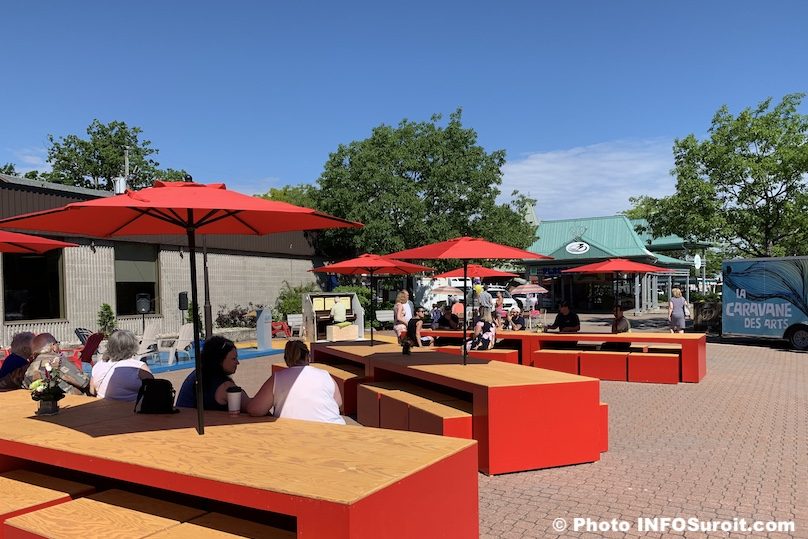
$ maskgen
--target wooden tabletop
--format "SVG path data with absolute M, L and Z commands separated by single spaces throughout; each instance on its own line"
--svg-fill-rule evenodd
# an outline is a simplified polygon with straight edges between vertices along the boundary
M 490 360 L 468 357 L 466 365 L 463 365 L 461 356 L 432 351 L 422 353 L 417 356 L 381 356 L 374 361 L 374 366 L 382 369 L 390 365 L 395 366 L 397 371 L 405 368 L 442 377 L 447 380 L 453 380 L 481 387 L 501 387 L 543 384 L 570 383 L 595 380 L 597 379 L 567 373 Z
M 64 460 L 85 471 L 81 463 L 91 463 L 95 460 L 111 461 L 132 472 L 131 481 L 138 482 L 138 469 L 143 466 L 168 474 L 176 474 L 285 494 L 348 504 L 355 502 L 440 460 L 474 445 L 474 441 L 391 430 L 269 418 L 231 417 L 225 412 L 206 412 L 206 434 L 200 437 L 195 431 L 196 413 L 187 410 L 171 415 L 133 415 L 131 403 L 69 395 L 61 401 L 62 410 L 57 416 L 39 417 L 33 414 L 36 404 L 25 390 L 0 393 L 0 453 L 6 454 L 21 449 L 17 443 L 69 454 Z

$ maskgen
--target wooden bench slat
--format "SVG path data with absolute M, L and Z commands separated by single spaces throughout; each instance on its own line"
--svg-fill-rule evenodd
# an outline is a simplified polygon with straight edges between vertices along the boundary
M 69 501 L 74 498 L 90 494 L 96 491 L 93 486 L 50 476 L 27 470 L 11 470 L 0 475 L 0 523 L 9 518 L 56 504 Z
M 271 539 L 293 539 L 297 535 L 293 532 L 219 513 L 209 513 L 200 517 L 150 536 L 150 538 L 161 539 L 186 539 L 231 538 Z
M 138 538 L 145 537 L 203 515 L 205 511 L 120 490 L 110 490 L 36 511 L 10 519 L 5 522 L 5 537 L 11 539 L 18 535 L 29 537 L 45 537 L 56 539 L 103 537 L 111 539 L 122 538 Z

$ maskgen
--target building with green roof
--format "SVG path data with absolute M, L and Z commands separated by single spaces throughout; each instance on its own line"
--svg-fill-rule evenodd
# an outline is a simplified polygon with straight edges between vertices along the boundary
M 631 220 L 621 214 L 612 216 L 544 221 L 540 223 L 537 233 L 539 238 L 528 250 L 553 257 L 548 260 L 525 261 L 527 273 L 531 281 L 540 282 L 549 292 L 544 300 L 546 306 L 552 307 L 562 300 L 570 301 L 574 309 L 592 312 L 609 312 L 614 305 L 614 290 L 616 285 L 620 303 L 626 308 L 652 309 L 658 307 L 657 293 L 659 275 L 669 283 L 673 277 L 688 280 L 692 262 L 671 257 L 657 251 L 677 251 L 704 248 L 706 244 L 688 242 L 675 236 L 654 239 L 650 232 L 637 233 L 635 227 L 644 223 L 639 220 Z M 623 258 L 660 267 L 665 273 L 645 275 L 641 281 L 638 275 L 631 283 L 627 275 L 589 275 L 561 274 L 563 270 L 612 258 Z

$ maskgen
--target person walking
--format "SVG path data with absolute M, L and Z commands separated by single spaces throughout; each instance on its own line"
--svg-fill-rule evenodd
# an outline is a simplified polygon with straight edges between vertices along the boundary
M 672 288 L 672 297 L 671 297 L 668 304 L 668 317 L 671 333 L 684 333 L 687 318 L 689 314 L 689 310 L 686 299 L 682 295 L 680 288 Z

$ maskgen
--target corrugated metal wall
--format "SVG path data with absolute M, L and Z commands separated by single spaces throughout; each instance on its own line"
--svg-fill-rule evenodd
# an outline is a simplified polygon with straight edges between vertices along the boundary
M 82 244 L 78 247 L 64 250 L 63 259 L 64 285 L 63 289 L 65 318 L 60 320 L 44 320 L 4 322 L 2 330 L 2 345 L 7 346 L 14 334 L 20 331 L 51 332 L 62 342 L 75 342 L 74 328 L 79 327 L 97 330 L 97 315 L 102 303 L 107 303 L 116 309 L 113 242 L 95 240 L 93 247 L 88 240 L 79 240 Z M 310 260 L 218 253 L 209 253 L 210 294 L 214 319 L 221 305 L 230 308 L 237 304 L 245 306 L 249 303 L 274 305 L 285 280 L 294 285 L 317 280 L 315 275 L 307 270 L 313 267 Z M 158 324 L 158 333 L 177 333 L 183 320 L 177 304 L 179 292 L 188 291 L 190 300 L 190 273 L 188 253 L 170 246 L 160 250 L 158 262 L 159 275 L 157 313 L 146 316 L 146 323 L 153 321 Z M 118 327 L 141 333 L 142 317 L 136 315 L 118 318 Z M 200 305 L 204 302 L 201 252 L 197 258 L 198 286 Z M 0 317 L 4 312 L 0 297 Z M 0 280 L 2 280 L 2 269 L 0 264 Z

